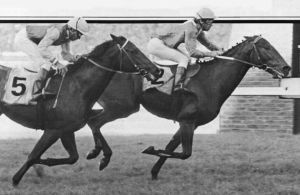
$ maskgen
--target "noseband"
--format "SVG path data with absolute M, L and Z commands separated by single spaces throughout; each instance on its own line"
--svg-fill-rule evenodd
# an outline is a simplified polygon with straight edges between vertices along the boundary
M 120 51 L 120 70 L 122 69 L 122 65 L 123 53 L 125 53 L 128 58 L 133 65 L 137 71 L 138 72 L 130 73 L 133 74 L 139 74 L 146 78 L 151 78 L 151 76 L 149 72 L 142 68 L 141 68 L 137 65 L 136 64 L 133 60 L 128 53 L 125 48 L 127 44 L 129 41 L 127 38 L 125 42 L 121 47 L 118 43 L 117 45 Z

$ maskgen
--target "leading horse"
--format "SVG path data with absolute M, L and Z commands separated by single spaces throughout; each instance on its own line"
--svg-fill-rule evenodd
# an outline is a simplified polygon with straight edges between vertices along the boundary
M 95 143 L 95 148 L 88 153 L 87 159 L 95 158 L 103 149 L 104 158 L 100 162 L 100 170 L 106 167 L 112 154 L 111 150 L 101 133 L 100 128 L 105 124 L 119 118 L 126 117 L 133 113 L 138 111 L 141 104 L 150 112 L 160 117 L 177 121 L 179 122 L 179 129 L 175 134 L 164 150 L 156 150 L 152 147 L 147 148 L 144 153 L 155 155 L 160 157 L 152 169 L 152 178 L 156 180 L 159 171 L 167 158 L 173 158 L 186 159 L 191 156 L 194 130 L 199 126 L 207 123 L 213 120 L 218 114 L 224 102 L 228 98 L 244 77 L 250 67 L 256 67 L 264 70 L 272 74 L 274 78 L 279 78 L 287 76 L 291 68 L 271 44 L 265 39 L 259 36 L 248 37 L 242 42 L 228 50 L 220 57 L 208 62 L 201 64 L 201 68 L 199 72 L 191 78 L 187 86 L 190 92 L 179 91 L 169 95 L 163 93 L 154 88 L 142 92 L 142 79 L 135 76 L 116 74 L 109 85 L 100 98 L 98 102 L 104 109 L 97 112 L 99 114 L 88 123 L 92 130 Z M 182 143 L 182 153 L 172 152 Z M 122 92 L 122 96 L 118 95 Z
M 29 168 L 35 164 L 41 164 L 51 166 L 66 164 L 74 164 L 78 159 L 78 154 L 76 146 L 74 132 L 83 127 L 94 115 L 91 111 L 94 104 L 98 99 L 112 78 L 115 72 L 138 73 L 155 82 L 161 75 L 161 70 L 154 65 L 144 55 L 135 45 L 123 37 L 117 37 L 112 35 L 113 41 L 111 40 L 97 46 L 86 58 L 82 58 L 74 64 L 69 66 L 69 70 L 63 78 L 59 75 L 55 76 L 48 86 L 51 88 L 59 88 L 57 103 L 51 99 L 43 101 L 36 106 L 26 105 L 10 105 L 0 102 L 0 111 L 14 121 L 24 126 L 31 128 L 44 130 L 43 134 L 29 155 L 27 160 L 19 170 L 13 177 L 13 184 L 17 185 Z M 60 139 L 65 149 L 69 153 L 69 158 L 63 158 L 57 159 L 53 158 L 41 159 L 42 154 L 53 144 L 58 140 Z

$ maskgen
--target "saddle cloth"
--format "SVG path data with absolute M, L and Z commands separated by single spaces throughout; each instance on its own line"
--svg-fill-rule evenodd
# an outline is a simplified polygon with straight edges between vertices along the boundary
M 1 101 L 2 101 L 8 104 L 21 104 L 28 105 L 30 100 L 32 99 L 32 94 L 34 81 L 37 79 L 37 72 L 34 72 L 24 68 L 23 66 L 19 66 L 11 68 L 10 67 L 0 66 L 0 73 L 1 77 L 0 82 L 0 93 Z
M 159 64 L 162 62 L 160 61 L 154 61 L 152 62 L 161 68 L 164 69 L 164 75 L 161 77 L 159 81 L 163 81 L 163 84 L 157 85 L 155 85 L 151 84 L 151 82 L 144 79 L 143 84 L 143 91 L 145 91 L 148 89 L 153 88 L 157 88 L 157 90 L 158 90 L 169 95 L 171 95 L 173 90 L 174 84 L 174 80 L 176 72 L 177 66 L 179 64 L 167 62 L 167 65 L 163 64 Z M 199 72 L 201 66 L 197 63 L 193 63 L 189 65 L 186 72 L 185 81 L 185 85 L 189 82 L 190 78 L 194 76 L 197 72 Z

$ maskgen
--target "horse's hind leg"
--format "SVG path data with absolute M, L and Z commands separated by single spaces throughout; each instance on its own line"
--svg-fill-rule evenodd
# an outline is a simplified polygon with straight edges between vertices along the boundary
M 54 158 L 41 159 L 36 163 L 50 166 L 54 166 L 64 164 L 73 164 L 77 161 L 79 157 L 76 145 L 75 136 L 73 132 L 71 133 L 66 133 L 61 136 L 61 141 L 64 147 L 68 153 L 69 154 L 69 158 L 62 158 L 58 159 Z
M 29 155 L 27 160 L 24 164 L 19 170 L 13 177 L 13 185 L 17 185 L 20 181 L 29 168 L 38 161 L 43 153 L 53 144 L 58 140 L 59 136 L 58 132 L 54 131 L 44 131 L 43 135 L 42 136 L 37 143 L 30 154 Z

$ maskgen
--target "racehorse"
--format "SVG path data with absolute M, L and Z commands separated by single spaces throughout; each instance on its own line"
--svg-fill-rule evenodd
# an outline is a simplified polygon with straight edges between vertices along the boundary
M 140 104 L 150 112 L 160 117 L 173 120 L 178 121 L 180 127 L 164 150 L 155 150 L 153 146 L 146 149 L 144 153 L 160 156 L 160 158 L 151 170 L 152 178 L 156 179 L 161 167 L 168 158 L 173 158 L 186 159 L 191 156 L 194 130 L 199 126 L 207 123 L 213 120 L 218 114 L 222 105 L 238 85 L 246 74 L 250 67 L 256 67 L 264 70 L 272 74 L 274 78 L 279 78 L 286 77 L 291 69 L 285 61 L 272 45 L 265 39 L 260 36 L 255 36 L 251 37 L 245 37 L 245 40 L 228 50 L 220 57 L 202 64 L 199 72 L 191 78 L 187 86 L 190 92 L 180 91 L 175 92 L 171 95 L 165 94 L 154 88 L 142 92 L 142 79 L 133 75 L 116 74 L 98 101 L 98 102 L 104 109 L 98 111 L 98 115 L 90 121 L 89 125 L 92 131 L 96 147 L 87 154 L 88 159 L 94 158 L 103 150 L 104 157 L 101 159 L 100 170 L 106 167 L 112 154 L 112 151 L 101 133 L 100 129 L 103 125 L 116 119 L 126 117 L 133 113 L 138 111 Z M 172 152 L 182 143 L 182 153 Z
M 94 117 L 91 111 L 94 104 L 99 98 L 113 76 L 116 72 L 141 74 L 154 82 L 161 76 L 162 72 L 151 61 L 144 57 L 144 54 L 131 42 L 123 37 L 118 37 L 111 35 L 113 40 L 107 41 L 97 46 L 84 58 L 80 59 L 72 65 L 70 65 L 67 74 L 63 77 L 56 75 L 49 84 L 49 88 L 59 88 L 58 98 L 57 101 L 50 99 L 39 102 L 37 106 L 27 105 L 10 105 L 0 102 L 0 111 L 14 121 L 24 126 L 31 128 L 44 130 L 43 134 L 29 155 L 27 160 L 13 177 L 13 184 L 17 185 L 30 167 L 35 164 L 41 164 L 51 166 L 66 164 L 74 164 L 78 159 L 78 154 L 76 146 L 74 132 L 83 127 L 90 119 Z M 57 159 L 53 158 L 41 159 L 42 154 L 53 144 L 58 140 L 60 139 L 65 149 L 69 153 L 69 158 L 63 158 Z

